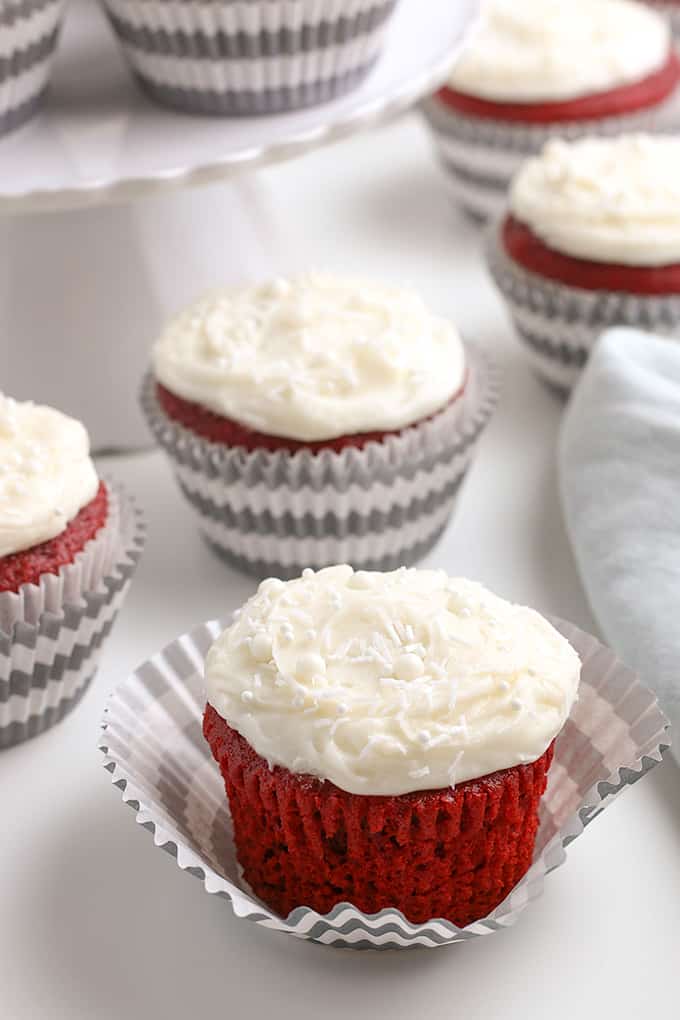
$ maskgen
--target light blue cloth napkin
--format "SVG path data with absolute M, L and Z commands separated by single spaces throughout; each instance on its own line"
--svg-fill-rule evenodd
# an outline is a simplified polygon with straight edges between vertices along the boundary
M 562 425 L 559 453 L 559 472 L 562 503 L 568 531 L 588 599 L 608 644 L 656 693 L 674 728 L 674 753 L 680 762 L 680 342 L 665 340 L 634 329 L 618 328 L 607 331 L 600 339 L 574 391 Z

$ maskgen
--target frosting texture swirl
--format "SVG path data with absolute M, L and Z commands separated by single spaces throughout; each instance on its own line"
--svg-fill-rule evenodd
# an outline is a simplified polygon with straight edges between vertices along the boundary
M 403 569 L 390 573 L 355 572 L 346 564 L 305 573 L 289 583 L 268 578 L 211 648 L 205 664 L 208 701 L 270 764 L 328 779 L 347 792 L 369 795 L 396 795 L 417 790 L 441 788 L 539 758 L 563 726 L 576 696 L 580 673 L 580 659 L 565 639 L 539 613 L 504 601 L 473 582 L 450 578 L 442 571 Z
M 441 410 L 461 387 L 464 379 L 464 349 L 454 325 L 430 313 L 420 297 L 409 291 L 352 279 L 312 273 L 291 279 L 281 279 L 204 298 L 169 324 L 152 351 L 155 378 L 177 395 L 263 433 L 308 442 L 373 431 L 396 431 Z
M 486 13 L 479 30 L 457 64 L 450 80 L 451 87 L 477 97 L 500 102 L 532 102 L 569 100 L 636 82 L 659 70 L 668 59 L 671 44 L 670 31 L 661 15 L 632 0 L 524 0 L 487 0 Z
M 680 139 L 674 137 L 637 135 L 608 139 L 586 139 L 573 142 L 550 141 L 539 156 L 528 160 L 517 174 L 511 186 L 510 207 L 513 214 L 528 226 L 549 247 L 564 254 L 599 262 L 639 266 L 661 266 L 680 262 Z
M 94 498 L 99 484 L 97 475 L 89 453 L 89 437 L 83 425 L 52 408 L 28 402 L 18 402 L 0 394 L 0 557 L 25 550 L 60 534 L 81 508 Z

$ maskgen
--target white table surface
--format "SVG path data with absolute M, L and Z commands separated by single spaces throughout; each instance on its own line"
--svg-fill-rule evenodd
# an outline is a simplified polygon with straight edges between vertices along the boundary
M 141 660 L 202 619 L 225 614 L 251 593 L 254 583 L 228 569 L 203 546 L 160 454 L 150 453 L 105 462 L 145 505 L 150 527 L 146 553 L 92 689 L 70 719 L 37 740 L 0 755 L 0 1016 L 5 1020 L 117 1020 L 227 1016 L 261 1018 L 410 1018 L 615 1018 L 622 1020 L 678 1014 L 680 942 L 680 772 L 670 760 L 603 814 L 569 850 L 567 864 L 548 878 L 546 892 L 513 929 L 460 946 L 428 951 L 365 953 L 329 949 L 268 932 L 234 917 L 226 901 L 212 898 L 139 828 L 105 773 L 95 744 L 107 693 Z M 527 371 L 500 305 L 480 263 L 478 230 L 449 209 L 420 123 L 412 115 L 396 125 L 261 173 L 285 238 L 277 253 L 282 270 L 314 264 L 414 283 L 431 304 L 493 350 L 505 369 L 505 394 L 462 495 L 456 520 L 427 562 L 479 579 L 502 594 L 594 629 L 566 540 L 558 503 L 554 453 L 561 406 Z

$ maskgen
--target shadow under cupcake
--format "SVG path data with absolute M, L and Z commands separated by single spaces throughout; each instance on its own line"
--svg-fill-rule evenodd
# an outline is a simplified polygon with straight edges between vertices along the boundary
M 680 64 L 665 18 L 634 0 L 522 0 L 490 0 L 485 20 L 458 63 L 448 84 L 422 104 L 451 196 L 465 211 L 482 220 L 500 214 L 511 178 L 526 158 L 539 152 L 551 137 L 572 139 L 596 135 L 612 136 L 627 132 L 676 132 L 680 127 Z
M 387 569 L 418 560 L 433 546 L 447 524 L 479 438 L 495 406 L 497 385 L 494 369 L 477 349 L 462 342 L 453 324 L 430 313 L 418 295 L 394 288 L 317 273 L 207 297 L 171 323 L 154 347 L 153 370 L 143 382 L 142 405 L 153 434 L 170 459 L 180 487 L 196 513 L 198 525 L 210 544 L 233 565 L 256 575 L 294 576 L 305 566 L 321 567 L 341 560 L 363 568 Z

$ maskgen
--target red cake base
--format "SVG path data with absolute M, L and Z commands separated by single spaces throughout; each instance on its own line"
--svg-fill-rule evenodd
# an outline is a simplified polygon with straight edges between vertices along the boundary
M 667 62 L 662 68 L 637 82 L 575 99 L 560 102 L 504 103 L 482 99 L 448 87 L 439 90 L 437 97 L 443 104 L 458 112 L 486 119 L 539 124 L 598 119 L 628 114 L 655 106 L 669 97 L 680 81 L 680 61 L 674 50 L 670 50 Z
M 257 450 L 277 451 L 282 450 L 293 452 L 302 449 L 318 452 L 325 450 L 339 451 L 350 447 L 360 449 L 372 441 L 379 442 L 390 436 L 400 432 L 380 432 L 358 433 L 324 441 L 310 442 L 299 441 L 258 432 L 239 422 L 217 414 L 198 404 L 186 400 L 169 391 L 161 383 L 156 383 L 156 393 L 160 406 L 168 417 L 205 439 L 232 447 L 241 447 L 250 452 Z M 451 399 L 450 404 L 463 394 L 465 383 Z
M 526 225 L 510 214 L 505 220 L 502 229 L 502 241 L 507 254 L 525 269 L 542 277 L 574 287 L 594 291 L 601 290 L 630 293 L 640 295 L 665 295 L 680 294 L 680 263 L 657 267 L 644 267 L 597 262 L 565 255 L 550 248 Z
M 56 574 L 61 567 L 72 562 L 75 557 L 106 523 L 108 512 L 108 493 L 105 485 L 102 481 L 94 498 L 79 511 L 62 533 L 47 541 L 23 551 L 0 558 L 0 592 L 17 592 L 23 584 L 39 584 L 41 576 L 45 574 Z
M 531 864 L 538 821 L 538 811 L 553 753 L 553 745 L 534 763 L 515 767 L 447 789 L 412 793 L 399 796 L 359 796 L 342 791 L 331 783 L 269 765 L 209 704 L 204 715 L 203 732 L 220 767 L 229 800 L 238 857 L 246 879 L 257 896 L 283 917 L 302 904 L 324 914 L 337 904 L 346 900 L 368 914 L 394 906 L 415 924 L 441 916 L 462 927 L 486 915 L 500 903 L 523 876 Z

